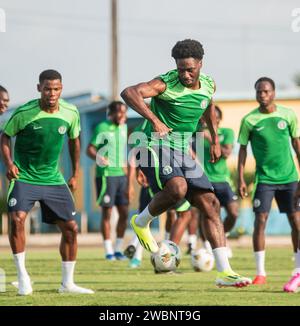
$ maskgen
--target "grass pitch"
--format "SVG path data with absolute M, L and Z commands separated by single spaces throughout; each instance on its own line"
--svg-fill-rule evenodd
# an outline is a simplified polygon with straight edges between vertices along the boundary
M 154 274 L 150 261 L 148 252 L 146 253 L 141 267 L 137 269 L 128 269 L 128 261 L 117 261 L 111 262 L 105 261 L 103 251 L 99 249 L 88 249 L 84 248 L 79 250 L 79 254 L 76 267 L 75 280 L 78 284 L 96 291 L 95 295 L 83 295 L 61 294 L 57 293 L 61 277 L 60 260 L 58 249 L 39 250 L 31 249 L 27 250 L 27 267 L 33 282 L 33 295 L 25 297 L 17 296 L 17 290 L 9 283 L 17 279 L 12 257 L 9 251 L 2 252 L 0 258 L 0 268 L 5 269 L 7 285 L 5 293 L 0 293 L 0 305 L 91 305 L 108 306 L 121 305 L 125 306 L 138 305 L 192 305 L 196 306 L 209 305 L 265 305 L 270 306 L 274 305 L 293 306 L 300 305 L 300 293 L 292 294 L 284 293 L 282 289 L 283 285 L 290 277 L 294 264 L 291 259 L 292 253 L 290 248 L 271 248 L 267 250 L 266 266 L 268 273 L 268 284 L 263 286 L 251 286 L 242 289 L 230 288 L 218 288 L 214 285 L 215 271 L 207 273 L 195 273 L 190 266 L 190 256 L 184 255 L 178 270 L 180 274 Z M 253 278 L 255 271 L 253 256 L 251 249 L 245 248 L 241 249 L 235 248 L 233 252 L 234 256 L 231 260 L 232 266 L 237 272 Z

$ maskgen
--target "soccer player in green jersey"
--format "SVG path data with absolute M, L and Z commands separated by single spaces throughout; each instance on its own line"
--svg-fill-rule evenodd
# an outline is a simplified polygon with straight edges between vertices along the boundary
M 77 233 L 78 228 L 74 217 L 76 213 L 72 196 L 70 190 L 76 190 L 79 167 L 80 143 L 79 141 L 80 123 L 79 114 L 76 107 L 60 99 L 62 88 L 62 77 L 56 70 L 46 70 L 40 74 L 38 87 L 41 97 L 24 104 L 15 111 L 5 126 L 1 140 L 1 148 L 7 171 L 7 176 L 10 182 L 8 193 L 8 212 L 10 224 L 9 238 L 18 274 L 18 294 L 23 295 L 32 294 L 32 288 L 30 278 L 25 267 L 25 239 L 24 224 L 28 213 L 36 201 L 40 202 L 43 222 L 50 224 L 56 224 L 62 232 L 60 247 L 60 252 L 62 259 L 62 281 L 59 293 L 92 293 L 94 291 L 77 286 L 74 282 L 73 277 L 76 260 L 77 248 Z M 66 134 L 69 138 L 69 146 L 73 169 L 73 174 L 67 185 L 59 169 L 59 159 Z M 14 149 L 14 161 L 11 154 L 11 137 L 16 137 Z
M 2 115 L 7 110 L 9 102 L 9 96 L 8 92 L 4 87 L 0 85 L 0 115 Z
M 109 120 L 104 121 L 97 125 L 87 149 L 87 153 L 92 159 L 96 161 L 96 174 L 97 202 L 102 208 L 102 214 L 101 229 L 104 241 L 105 254 L 106 260 L 122 260 L 126 259 L 122 252 L 123 240 L 127 225 L 128 213 L 128 191 L 126 154 L 127 144 L 127 126 L 126 121 L 127 107 L 123 102 L 117 101 L 113 101 L 108 108 Z M 117 236 L 114 249 L 112 243 L 110 222 L 113 205 L 117 208 L 119 215 L 116 231 Z
M 131 224 L 141 243 L 146 249 L 152 252 L 158 252 L 158 246 L 149 229 L 150 222 L 157 216 L 185 198 L 194 206 L 202 210 L 207 237 L 212 245 L 218 272 L 216 282 L 217 286 L 245 286 L 251 283 L 250 279 L 240 276 L 232 270 L 227 257 L 223 225 L 220 219 L 220 205 L 214 193 L 213 188 L 200 166 L 188 155 L 189 141 L 196 129 L 199 120 L 204 113 L 212 138 L 210 152 L 212 162 L 216 162 L 221 154 L 217 133 L 217 129 L 214 106 L 212 102 L 212 97 L 215 91 L 215 84 L 212 78 L 200 72 L 204 52 L 201 44 L 197 41 L 188 39 L 177 43 L 172 50 L 172 56 L 175 60 L 177 68 L 150 81 L 126 88 L 121 94 L 126 103 L 144 117 L 148 122 L 145 131 L 149 141 L 141 154 L 140 165 L 150 184 L 151 188 L 156 194 L 148 206 L 138 215 L 134 215 L 131 220 Z M 151 98 L 151 108 L 146 107 L 144 98 Z
M 255 182 L 255 190 L 253 198 L 253 209 L 255 213 L 255 217 L 253 239 L 253 245 L 256 264 L 256 276 L 252 284 L 263 284 L 266 282 L 265 259 L 265 237 L 264 233 L 272 201 L 275 196 L 280 212 L 287 214 L 292 230 L 292 239 L 295 255 L 295 260 L 296 266 L 295 273 L 300 273 L 299 235 L 300 229 L 299 201 L 295 204 L 294 197 L 298 184 L 298 175 L 291 151 L 290 146 L 290 140 L 297 155 L 299 165 L 300 163 L 300 147 L 299 132 L 297 120 L 295 113 L 290 109 L 279 105 L 274 102 L 275 96 L 275 84 L 273 80 L 266 77 L 262 77 L 255 82 L 256 98 L 259 106 L 244 117 L 241 123 L 240 131 L 238 140 L 240 147 L 238 164 L 239 178 L 238 186 L 240 195 L 243 199 L 246 195 L 246 184 L 244 178 L 244 170 L 247 154 L 247 145 L 250 141 L 256 163 Z

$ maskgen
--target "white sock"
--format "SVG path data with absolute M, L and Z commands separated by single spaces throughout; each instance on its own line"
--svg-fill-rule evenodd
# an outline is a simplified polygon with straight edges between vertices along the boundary
M 69 286 L 74 284 L 74 277 L 73 279 L 74 274 L 74 270 L 76 262 L 77 261 L 62 261 L 62 285 L 65 286 Z
M 116 239 L 115 248 L 115 252 L 122 252 L 123 238 L 118 238 Z
M 138 236 L 134 236 L 130 243 L 129 244 L 129 245 L 133 245 L 136 249 L 137 245 L 138 247 L 139 241 L 137 237 Z
M 143 248 L 140 244 L 141 243 L 139 243 L 136 248 L 136 253 L 135 251 L 134 258 L 135 258 L 141 261 L 142 260 Z
M 164 236 L 165 240 L 169 240 L 170 238 L 170 232 L 165 232 L 165 238 Z
M 204 248 L 210 253 L 212 254 L 213 252 L 213 250 L 209 241 L 207 240 L 205 240 L 203 244 Z
M 104 246 L 105 252 L 108 256 L 108 254 L 113 255 L 114 253 L 112 243 L 113 242 L 109 239 L 105 240 L 104 241 Z
M 298 248 L 297 251 L 294 255 L 295 255 L 295 270 L 292 272 L 296 273 L 300 273 L 300 251 Z
M 135 220 L 136 224 L 141 227 L 146 227 L 154 218 L 155 220 L 155 216 L 152 216 L 149 212 L 148 208 L 149 204 L 138 216 Z
M 214 256 L 216 264 L 217 271 L 220 272 L 228 271 L 232 271 L 228 258 L 227 253 L 227 248 L 225 247 L 220 247 L 218 248 L 212 249 L 212 252 Z
M 25 264 L 25 251 L 17 254 L 13 254 L 16 267 L 17 268 L 18 278 L 25 278 L 29 277 L 29 276 L 26 269 Z
M 190 234 L 188 237 L 188 242 L 191 246 L 191 248 L 193 251 L 196 247 L 197 242 L 197 238 L 196 234 Z
M 255 259 L 256 265 L 256 275 L 259 275 L 266 276 L 265 265 L 265 250 L 261 251 L 254 252 Z

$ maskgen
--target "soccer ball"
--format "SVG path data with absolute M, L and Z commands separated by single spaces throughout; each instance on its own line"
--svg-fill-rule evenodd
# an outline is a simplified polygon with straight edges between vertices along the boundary
M 207 272 L 212 270 L 214 266 L 214 259 L 213 255 L 209 253 L 206 249 L 202 248 L 198 250 L 191 253 L 191 263 L 194 270 L 198 272 L 202 271 L 203 272 Z
M 165 240 L 160 243 L 158 252 L 154 253 L 151 254 L 151 262 L 154 268 L 155 272 L 160 273 L 166 272 L 175 271 L 179 264 L 180 264 L 181 256 L 181 252 L 179 247 L 173 242 L 168 240 Z

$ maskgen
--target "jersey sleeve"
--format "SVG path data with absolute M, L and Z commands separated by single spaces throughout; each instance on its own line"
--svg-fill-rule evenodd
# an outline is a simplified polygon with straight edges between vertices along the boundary
M 11 137 L 14 137 L 22 128 L 22 113 L 20 113 L 17 111 L 15 111 L 11 117 L 6 123 L 3 129 L 3 132 L 7 135 Z
M 242 145 L 247 145 L 249 140 L 251 128 L 250 129 L 250 125 L 245 118 L 242 121 L 239 132 L 238 143 L 240 143 Z
M 234 131 L 232 129 L 228 128 L 225 129 L 223 145 L 233 145 L 234 143 Z
M 298 124 L 298 120 L 296 115 L 294 111 L 291 111 L 290 116 L 289 128 L 291 137 L 294 138 L 298 138 L 300 136 L 300 132 Z
M 80 122 L 80 118 L 79 113 L 76 108 L 76 111 L 72 120 L 70 128 L 68 132 L 68 135 L 70 139 L 74 139 L 78 137 L 79 137 L 80 131 L 81 131 Z

